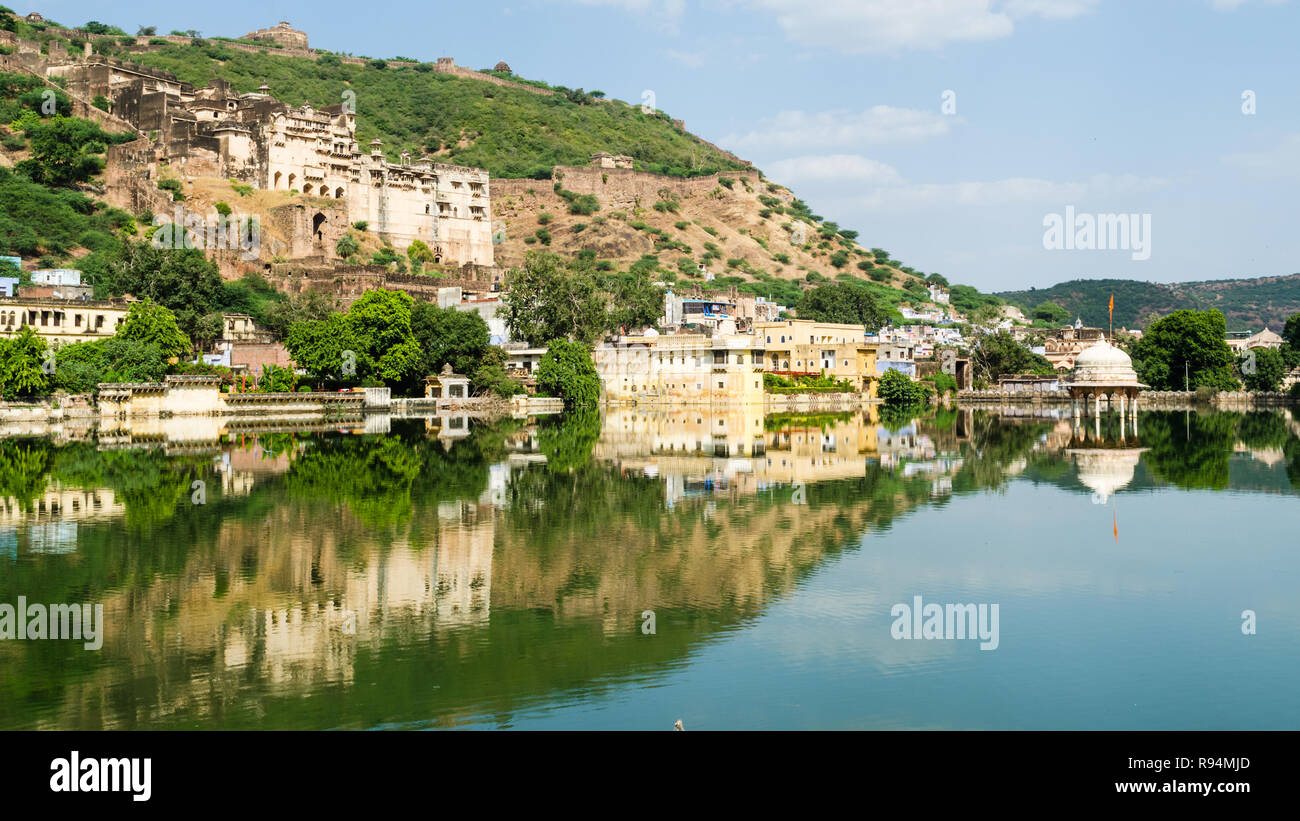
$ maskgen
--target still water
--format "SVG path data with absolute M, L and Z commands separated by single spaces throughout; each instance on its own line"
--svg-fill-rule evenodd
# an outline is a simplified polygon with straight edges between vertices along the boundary
M 811 728 L 1300 729 L 1300 548 L 1300 424 L 1288 413 L 1144 412 L 1135 431 L 1114 415 L 1076 430 L 1069 417 L 956 410 L 915 418 L 876 411 L 800 416 L 735 411 L 615 411 L 489 424 L 456 420 L 371 420 L 362 430 L 222 432 L 197 443 L 156 436 L 7 436 L 0 440 L 0 602 L 103 604 L 102 648 L 55 640 L 0 640 L 0 728 L 412 728 L 636 729 Z M 926 603 L 998 605 L 997 649 L 969 639 L 899 639 L 893 610 L 920 595 Z

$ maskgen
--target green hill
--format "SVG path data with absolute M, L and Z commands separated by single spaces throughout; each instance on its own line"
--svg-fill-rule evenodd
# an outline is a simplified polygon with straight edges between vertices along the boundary
M 1279 331 L 1287 317 L 1300 311 L 1300 273 L 1286 276 L 1164 284 L 1115 279 L 1071 280 L 1047 288 L 1000 292 L 998 297 L 1028 312 L 1045 301 L 1057 303 L 1092 327 L 1106 327 L 1108 320 L 1108 301 L 1113 293 L 1115 301 L 1115 327 L 1142 327 L 1152 314 L 1162 315 L 1178 309 L 1218 309 L 1226 316 L 1228 329 L 1257 331 L 1266 326 Z
M 171 45 L 142 52 L 126 51 L 114 56 L 173 72 L 179 79 L 201 86 L 216 78 L 226 79 L 238 92 L 253 92 L 265 81 L 276 98 L 292 105 L 310 104 L 318 108 L 343 103 L 345 92 L 354 92 L 360 144 L 379 136 L 390 159 L 396 160 L 402 151 L 435 156 L 441 161 L 485 168 L 495 177 L 549 177 L 553 165 L 587 165 L 593 152 L 602 151 L 634 157 L 637 169 L 678 176 L 703 175 L 746 167 L 713 146 L 679 129 L 663 111 L 644 113 L 640 107 L 613 100 L 604 102 L 581 90 L 559 89 L 553 96 L 435 72 L 429 63 L 402 66 L 374 60 L 364 65 L 344 63 L 331 54 L 317 60 L 235 50 L 211 40 L 205 45 Z

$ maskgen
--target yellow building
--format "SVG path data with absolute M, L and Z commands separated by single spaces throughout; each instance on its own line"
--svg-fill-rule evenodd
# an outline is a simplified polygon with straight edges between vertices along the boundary
M 25 324 L 54 347 L 75 342 L 91 341 L 112 337 L 127 314 L 129 304 L 119 301 L 72 300 L 45 298 L 0 297 L 0 335 L 13 337 Z
M 764 399 L 761 338 L 753 335 L 660 335 L 651 333 L 644 336 L 624 337 L 619 342 L 607 342 L 597 347 L 594 356 L 605 402 L 662 403 L 762 403 Z
M 877 395 L 879 376 L 876 372 L 877 344 L 867 342 L 865 329 L 862 325 L 827 323 L 810 320 L 782 320 L 773 322 L 755 322 L 755 333 L 764 347 L 764 370 L 785 375 L 825 375 L 850 382 L 859 390 L 873 398 Z

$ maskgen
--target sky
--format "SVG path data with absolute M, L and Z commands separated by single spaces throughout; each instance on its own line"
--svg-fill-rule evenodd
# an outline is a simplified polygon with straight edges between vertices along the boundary
M 652 102 L 693 132 L 753 162 L 771 179 L 789 186 L 818 213 L 915 269 L 990 291 L 1046 286 L 1068 279 L 1114 277 L 1160 282 L 1284 275 L 1300 271 L 1296 192 L 1300 176 L 1299 0 L 510 0 L 506 2 L 337 3 L 320 0 L 226 0 L 210 4 L 131 0 L 116 3 L 54 0 L 28 7 L 69 26 L 96 19 L 133 32 L 144 25 L 233 37 L 286 20 L 308 34 L 311 46 L 372 57 L 453 58 L 461 65 L 482 69 L 504 59 L 519 76 L 593 90 L 633 103 Z M 1089 220 L 1113 229 L 1087 236 Z M 1116 225 L 1132 227 L 1126 242 Z

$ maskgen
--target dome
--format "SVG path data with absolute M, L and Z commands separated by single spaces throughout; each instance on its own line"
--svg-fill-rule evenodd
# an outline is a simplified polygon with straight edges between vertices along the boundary
M 1140 386 L 1130 356 L 1118 348 L 1103 340 L 1085 349 L 1075 357 L 1071 383 L 1077 385 L 1136 386 Z

